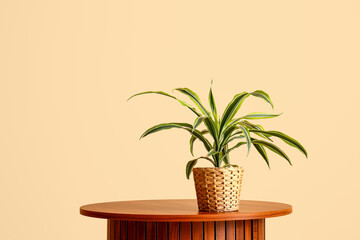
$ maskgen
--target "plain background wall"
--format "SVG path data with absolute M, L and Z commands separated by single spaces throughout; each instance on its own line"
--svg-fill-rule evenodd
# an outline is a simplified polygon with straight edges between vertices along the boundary
M 260 89 L 269 92 L 275 105 L 274 113 L 284 112 L 281 117 L 261 121 L 265 128 L 280 130 L 299 140 L 309 151 L 309 160 L 299 152 L 279 143 L 290 156 L 294 166 L 289 166 L 283 159 L 271 153 L 271 172 L 254 149 L 247 158 L 244 149 L 232 153 L 232 161 L 246 169 L 241 199 L 278 201 L 293 204 L 294 214 L 285 217 L 269 219 L 267 223 L 267 239 L 335 239 L 360 239 L 358 228 L 359 204 L 359 145 L 360 13 L 360 2 L 355 0 L 253 1 L 97 1 L 86 0 L 34 1 L 0 0 L 0 239 L 105 239 L 106 220 L 83 217 L 79 213 L 79 207 L 84 204 L 107 201 L 142 199 L 195 198 L 193 182 L 185 179 L 185 164 L 191 157 L 188 147 L 189 134 L 176 130 L 159 133 L 139 141 L 139 137 L 144 130 L 157 123 L 174 121 L 193 122 L 193 114 L 174 101 L 160 96 L 144 96 L 125 102 L 130 95 L 144 90 L 162 90 L 170 92 L 175 87 L 190 87 L 206 100 L 211 79 L 214 79 L 214 94 L 219 107 L 222 111 L 235 93 Z M 274 112 L 264 101 L 249 98 L 240 112 L 265 111 Z M 197 144 L 195 152 L 199 155 L 204 153 L 203 147 Z

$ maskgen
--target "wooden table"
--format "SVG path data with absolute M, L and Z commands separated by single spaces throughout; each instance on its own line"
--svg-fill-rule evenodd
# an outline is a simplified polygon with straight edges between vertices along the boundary
M 130 201 L 110 202 L 85 205 L 80 208 L 80 213 L 86 216 L 98 218 L 103 218 L 108 220 L 107 231 L 107 240 L 146 240 L 179 240 L 210 240 L 214 239 L 219 240 L 229 240 L 233 239 L 240 240 L 265 240 L 265 218 L 275 217 L 290 214 L 292 211 L 292 206 L 287 204 L 272 202 L 240 200 L 240 211 L 223 213 L 205 212 L 198 212 L 196 200 L 140 200 L 138 201 Z

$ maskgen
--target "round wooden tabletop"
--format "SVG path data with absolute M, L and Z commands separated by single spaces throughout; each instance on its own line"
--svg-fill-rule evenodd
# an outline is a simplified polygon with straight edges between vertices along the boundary
M 182 222 L 207 221 L 220 221 L 237 220 L 260 219 L 281 216 L 289 214 L 292 212 L 292 206 L 288 204 L 273 202 L 242 200 L 241 199 L 239 211 L 233 212 L 218 213 L 214 212 L 199 212 L 197 206 L 196 200 L 190 199 L 184 199 L 180 200 L 148 200 L 128 201 L 108 202 L 85 205 L 80 208 L 80 213 L 86 216 L 100 218 L 133 221 Z

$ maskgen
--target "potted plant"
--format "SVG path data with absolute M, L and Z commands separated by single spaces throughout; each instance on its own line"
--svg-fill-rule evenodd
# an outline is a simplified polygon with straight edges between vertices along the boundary
M 234 211 L 238 210 L 243 168 L 231 163 L 229 157 L 230 152 L 242 146 L 246 146 L 248 154 L 252 145 L 265 161 L 268 166 L 270 167 L 266 149 L 270 150 L 281 156 L 291 165 L 290 159 L 285 152 L 273 143 L 272 137 L 279 138 L 289 145 L 298 149 L 307 157 L 307 153 L 304 147 L 297 141 L 284 133 L 277 131 L 267 131 L 260 125 L 253 123 L 247 120 L 274 118 L 281 114 L 275 114 L 259 112 L 255 112 L 239 117 L 235 117 L 245 99 L 251 96 L 259 98 L 270 104 L 273 109 L 273 104 L 268 94 L 260 89 L 250 93 L 244 92 L 235 95 L 224 111 L 220 118 L 218 114 L 212 90 L 210 86 L 209 98 L 210 111 L 205 107 L 196 93 L 187 88 L 176 88 L 175 90 L 187 96 L 195 105 L 195 107 L 176 97 L 165 92 L 159 91 L 148 91 L 135 94 L 128 99 L 145 94 L 159 94 L 174 99 L 194 113 L 196 117 L 193 124 L 180 122 L 163 123 L 154 126 L 145 131 L 141 136 L 142 138 L 156 132 L 174 128 L 182 129 L 186 131 L 191 135 L 190 142 L 190 151 L 193 156 L 193 145 L 196 140 L 202 142 L 207 152 L 205 156 L 200 156 L 188 162 L 186 166 L 186 176 L 189 180 L 190 173 L 193 172 L 199 210 L 202 211 Z M 208 160 L 214 167 L 202 168 L 194 168 L 200 159 Z M 199 129 L 202 124 L 206 127 L 203 129 Z M 210 140 L 205 136 L 210 136 Z

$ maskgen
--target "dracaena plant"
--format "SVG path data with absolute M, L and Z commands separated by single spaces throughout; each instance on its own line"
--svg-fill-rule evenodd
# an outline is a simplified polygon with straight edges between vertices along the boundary
M 194 156 L 193 150 L 194 142 L 197 140 L 201 141 L 207 151 L 206 155 L 198 157 L 188 162 L 186 166 L 186 176 L 188 179 L 194 167 L 197 163 L 199 159 L 204 159 L 212 163 L 214 167 L 224 167 L 237 166 L 230 163 L 229 153 L 243 145 L 247 147 L 247 152 L 249 153 L 252 145 L 265 161 L 269 168 L 270 166 L 268 156 L 266 150 L 267 149 L 281 156 L 291 165 L 290 159 L 285 152 L 273 143 L 272 137 L 279 138 L 289 145 L 298 149 L 307 157 L 307 153 L 304 147 L 297 141 L 293 138 L 279 131 L 267 131 L 260 125 L 253 123 L 247 120 L 275 118 L 281 114 L 275 114 L 260 112 L 255 112 L 239 117 L 235 117 L 245 99 L 251 96 L 259 98 L 270 104 L 273 109 L 273 104 L 268 94 L 260 89 L 250 93 L 244 92 L 235 95 L 221 116 L 218 114 L 211 86 L 208 98 L 210 111 L 205 107 L 196 93 L 187 88 L 179 88 L 173 89 L 188 97 L 195 105 L 195 107 L 174 96 L 162 91 L 148 91 L 135 94 L 128 99 L 145 94 L 159 94 L 174 99 L 194 113 L 196 118 L 193 124 L 180 122 L 163 123 L 154 126 L 145 131 L 140 138 L 142 138 L 156 132 L 169 129 L 176 128 L 185 130 L 191 135 L 190 142 L 190 153 Z M 206 127 L 203 129 L 199 129 L 202 124 Z M 210 136 L 209 140 L 206 136 Z

